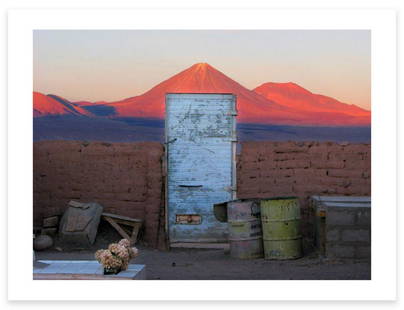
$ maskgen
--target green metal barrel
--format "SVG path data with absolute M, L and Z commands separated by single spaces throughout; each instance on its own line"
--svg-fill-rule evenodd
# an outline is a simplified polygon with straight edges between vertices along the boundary
M 297 197 L 278 197 L 276 198 L 262 199 L 260 203 L 261 211 L 261 218 L 262 224 L 265 259 L 294 259 L 302 256 L 302 239 L 300 231 L 300 209 Z

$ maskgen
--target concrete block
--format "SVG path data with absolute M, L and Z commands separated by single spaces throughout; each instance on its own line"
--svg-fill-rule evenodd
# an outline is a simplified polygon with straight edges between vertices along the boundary
M 327 225 L 354 225 L 355 223 L 355 214 L 354 212 L 343 209 L 336 207 L 329 207 L 327 211 L 327 217 L 326 219 Z
M 355 258 L 355 247 L 353 246 L 341 245 L 337 245 L 327 244 L 326 249 L 326 256 L 329 258 Z
M 337 229 L 332 229 L 328 230 L 326 234 L 326 238 L 327 242 L 334 241 L 338 241 L 340 237 L 340 231 Z
M 369 208 L 362 208 L 356 212 L 356 224 L 361 225 L 371 226 L 371 209 Z
M 371 246 L 369 245 L 365 246 L 360 246 L 356 247 L 356 258 L 371 258 Z
M 366 229 L 342 229 L 341 232 L 342 241 L 353 242 L 370 242 L 370 230 Z

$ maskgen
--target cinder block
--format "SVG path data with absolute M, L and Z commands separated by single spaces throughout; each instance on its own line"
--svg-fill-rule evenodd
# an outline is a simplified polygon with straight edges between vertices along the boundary
M 326 238 L 327 242 L 334 241 L 338 241 L 340 237 L 340 233 L 338 229 L 334 228 L 335 229 L 331 229 L 327 231 Z
M 350 211 L 337 207 L 328 207 L 327 213 L 327 217 L 326 222 L 327 220 L 327 225 L 354 225 L 355 223 L 355 213 L 350 210 Z
M 339 245 L 327 244 L 326 249 L 326 256 L 329 258 L 355 258 L 355 247 L 353 246 Z
M 366 245 L 368 246 L 357 246 L 356 249 L 356 258 L 371 258 L 371 245 Z
M 370 230 L 366 229 L 342 229 L 341 232 L 341 236 L 343 241 L 352 242 L 370 242 Z
M 356 214 L 356 224 L 361 225 L 371 226 L 371 209 L 369 208 L 361 208 Z

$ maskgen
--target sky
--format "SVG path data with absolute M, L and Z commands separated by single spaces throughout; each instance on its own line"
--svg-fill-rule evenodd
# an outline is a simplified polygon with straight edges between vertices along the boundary
M 72 101 L 114 101 L 142 94 L 154 86 L 196 63 L 206 62 L 247 88 L 252 89 L 266 82 L 294 82 L 314 93 L 326 95 L 348 104 L 355 104 L 370 111 L 371 93 L 371 33 L 367 30 L 35 30 L 33 36 L 34 68 L 34 90 L 47 94 L 56 94 Z

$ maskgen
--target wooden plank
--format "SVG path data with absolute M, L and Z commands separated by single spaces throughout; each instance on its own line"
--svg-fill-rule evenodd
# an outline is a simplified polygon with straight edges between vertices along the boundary
M 103 216 L 107 216 L 114 219 L 124 220 L 132 222 L 139 222 L 143 223 L 143 220 L 139 219 L 132 218 L 109 213 L 102 213 Z
M 138 225 L 133 227 L 133 229 L 130 241 L 131 241 L 131 245 L 132 245 L 136 244 L 137 240 L 138 233 L 140 229 L 141 225 L 142 224 L 138 224 Z
M 104 219 L 108 221 L 117 231 L 122 237 L 126 239 L 131 240 L 131 239 L 127 233 L 111 218 L 109 216 L 105 216 L 104 214 Z
M 138 224 L 140 223 L 138 222 L 133 222 L 125 220 L 117 219 L 114 218 L 115 222 L 125 225 L 127 225 L 133 227 Z

